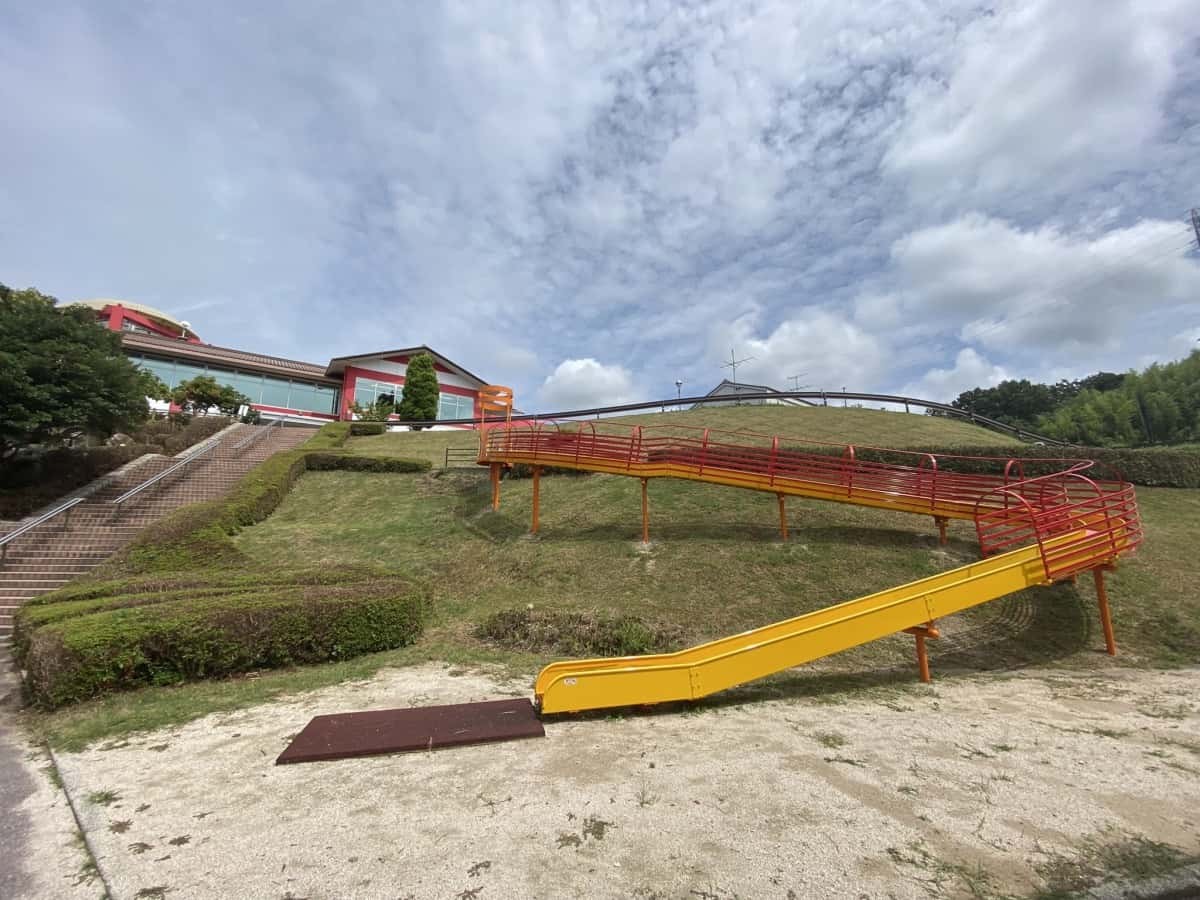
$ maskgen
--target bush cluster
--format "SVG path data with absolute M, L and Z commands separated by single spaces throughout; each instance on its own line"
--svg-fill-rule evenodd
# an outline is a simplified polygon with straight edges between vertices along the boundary
M 350 433 L 349 423 L 333 423 L 322 428 L 300 447 L 275 454 L 245 475 L 223 499 L 187 506 L 164 518 L 102 567 L 93 579 L 80 581 L 21 608 L 15 621 L 14 652 L 27 673 L 31 700 L 48 709 L 115 690 L 231 674 L 258 668 L 333 660 L 408 644 L 417 636 L 427 600 L 423 591 L 390 576 L 344 568 L 303 573 L 255 573 L 231 539 L 240 529 L 269 517 L 307 468 L 383 472 L 415 472 L 430 469 L 428 461 L 353 457 L 341 451 Z
M 173 455 L 211 436 L 230 424 L 229 418 L 216 416 L 194 418 L 184 426 L 164 418 L 148 421 L 132 435 L 133 442 L 122 446 L 102 446 L 86 448 L 59 447 L 34 456 L 20 458 L 0 468 L 0 518 L 20 518 L 146 454 L 157 453 Z
M 516 608 L 495 612 L 476 627 L 475 636 L 505 648 L 561 655 L 578 655 L 607 657 L 637 655 L 675 650 L 684 645 L 683 630 L 679 626 L 647 623 L 635 616 L 609 616 L 598 613 Z
M 369 457 L 320 452 L 306 453 L 306 469 L 312 471 L 324 471 L 337 470 L 382 473 L 409 473 L 427 471 L 432 467 L 430 461 L 390 457 Z
M 354 436 L 372 436 L 384 434 L 387 430 L 387 426 L 386 422 L 380 421 L 355 421 L 350 424 L 349 433 Z
M 1094 469 L 1095 477 L 1109 479 L 1121 478 L 1136 485 L 1164 487 L 1200 488 L 1200 454 L 1183 450 L 1151 448 L 1130 448 L 1058 447 L 1031 445 L 1002 445 L 998 446 L 963 446 L 948 450 L 937 447 L 914 448 L 905 453 L 856 447 L 856 459 L 906 465 L 916 465 L 915 453 L 947 454 L 956 457 L 988 457 L 1023 460 L 1025 477 L 1047 474 L 1062 468 L 1053 461 L 1064 459 L 1089 459 L 1101 464 Z M 1001 474 L 1004 465 L 992 459 L 958 459 L 939 457 L 938 470 L 977 474 Z M 791 448 L 808 453 L 817 452 L 840 456 L 841 448 L 816 449 L 805 447 Z
M 20 641 L 16 644 L 31 701 L 43 708 L 53 708 L 118 690 L 222 676 L 263 668 L 330 661 L 407 645 L 419 635 L 427 598 L 422 591 L 398 579 L 378 579 L 334 585 L 292 583 L 272 584 L 231 592 L 227 585 L 137 597 L 116 597 L 34 606 L 19 618 Z

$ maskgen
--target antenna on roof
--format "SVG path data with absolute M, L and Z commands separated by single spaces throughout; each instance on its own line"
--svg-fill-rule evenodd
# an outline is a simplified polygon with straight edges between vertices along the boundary
M 740 394 L 740 388 L 738 384 L 736 374 L 738 366 L 755 358 L 751 356 L 740 359 L 736 359 L 734 350 L 731 347 L 730 361 L 722 364 L 721 368 L 730 368 L 732 375 L 732 382 L 735 388 L 735 398 Z M 735 405 L 740 405 L 740 399 L 735 399 Z

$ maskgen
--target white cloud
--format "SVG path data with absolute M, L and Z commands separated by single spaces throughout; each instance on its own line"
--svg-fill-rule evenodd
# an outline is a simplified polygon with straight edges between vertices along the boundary
M 538 398 L 546 411 L 553 411 L 616 405 L 635 401 L 633 375 L 621 365 L 605 365 L 591 358 L 563 360 L 544 381 L 538 393 Z
M 1002 367 L 990 362 L 973 349 L 968 347 L 960 350 L 951 368 L 934 368 L 924 373 L 921 377 L 902 386 L 898 391 L 900 395 L 948 403 L 966 390 L 976 387 L 992 387 L 1010 377 Z
M 1175 58 L 1196 37 L 1200 24 L 1192 0 L 1114 0 L 1098 8 L 1092 0 L 1036 0 L 1000 4 L 995 13 L 969 24 L 956 43 L 960 49 L 944 80 L 931 78 L 908 97 L 906 118 L 886 160 L 892 171 L 915 176 L 918 190 L 977 189 L 990 192 L 1044 185 L 1047 178 L 1074 183 L 1130 162 L 1163 125 L 1163 102 L 1173 82 Z
M 487 379 L 512 385 L 524 409 L 554 398 L 558 361 L 608 360 L 620 377 L 575 403 L 673 395 L 675 378 L 700 391 L 718 382 L 730 347 L 759 358 L 738 376 L 784 386 L 794 373 L 818 387 L 891 388 L 936 370 L 957 371 L 963 345 L 1015 377 L 1091 368 L 1121 369 L 1176 347 L 1165 338 L 1196 328 L 1194 263 L 1123 257 L 1170 227 L 1194 186 L 1200 59 L 1179 49 L 1200 27 L 1186 0 L 1113 0 L 1100 15 L 1085 0 L 1002 0 L 984 13 L 973 0 L 814 4 L 777 0 L 687 4 L 658 0 L 563 5 L 445 2 L 418 15 L 361 0 L 340 8 L 299 0 L 287 12 L 217 0 L 215 9 L 174 5 L 145 16 L 120 16 L 105 4 L 24 4 L 0 28 L 0 104 L 18 141 L 0 142 L 0 278 L 69 298 L 116 296 L 187 314 L 207 341 L 310 359 L 426 342 Z M 1113 268 L 1103 287 L 1043 298 L 1049 285 Z
M 791 376 L 800 375 L 799 382 L 817 390 L 839 390 L 843 387 L 874 385 L 888 365 L 887 350 L 882 340 L 836 312 L 814 308 L 779 323 L 766 334 L 760 334 L 757 314 L 748 314 L 729 324 L 715 327 L 709 337 L 709 355 L 713 360 L 728 359 L 732 349 L 737 358 L 751 358 L 737 368 L 738 382 L 763 384 L 783 390 L 792 384 Z

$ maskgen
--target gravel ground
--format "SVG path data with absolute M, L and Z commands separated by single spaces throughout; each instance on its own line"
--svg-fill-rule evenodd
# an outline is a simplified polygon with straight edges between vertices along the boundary
M 1163 673 L 1116 670 L 1105 674 L 1039 671 L 973 677 L 836 696 L 825 704 L 808 697 L 725 704 L 663 713 L 550 721 L 546 739 L 358 760 L 276 767 L 272 761 L 311 716 L 329 712 L 487 699 L 524 694 L 528 687 L 433 665 L 383 672 L 377 678 L 60 756 L 60 766 L 114 898 L 391 898 L 626 897 L 649 898 L 817 897 L 896 898 L 1026 896 L 1101 859 L 1106 848 L 1137 848 L 1136 861 L 1161 868 L 1162 843 L 1194 855 L 1200 848 L 1200 670 Z

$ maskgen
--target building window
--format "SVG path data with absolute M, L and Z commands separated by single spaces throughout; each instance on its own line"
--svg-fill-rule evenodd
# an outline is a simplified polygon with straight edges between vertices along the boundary
M 355 385 L 354 402 L 363 407 L 373 406 L 380 397 L 391 397 L 394 404 L 398 406 L 402 398 L 403 389 L 402 385 L 365 379 L 358 379 Z
M 474 414 L 474 401 L 472 397 L 463 396 L 455 394 L 439 393 L 438 420 L 473 418 Z

